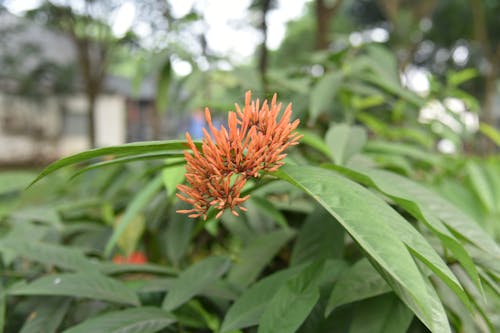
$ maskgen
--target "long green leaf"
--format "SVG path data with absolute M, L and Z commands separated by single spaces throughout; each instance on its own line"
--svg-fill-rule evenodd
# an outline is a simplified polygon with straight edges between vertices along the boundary
M 372 169 L 363 169 L 353 170 L 336 167 L 334 168 L 362 182 L 367 185 L 374 187 L 381 191 L 407 210 L 418 219 L 425 223 L 432 232 L 436 234 L 441 241 L 449 248 L 473 279 L 477 286 L 481 288 L 480 279 L 472 259 L 464 248 L 453 235 L 431 211 L 430 207 L 433 207 L 438 197 L 438 195 L 418 184 L 406 178 L 387 171 Z M 424 249 L 420 246 L 414 246 L 416 236 L 410 230 L 398 228 L 403 238 L 407 235 L 411 235 L 411 238 L 405 241 L 412 249 L 412 253 L 425 263 L 442 278 L 445 283 L 455 292 L 466 305 L 470 305 L 469 301 L 462 287 L 448 267 L 432 254 L 428 249 Z
M 125 230 L 129 224 L 133 222 L 137 215 L 148 205 L 155 194 L 159 191 L 163 184 L 161 176 L 158 176 L 151 181 L 135 196 L 127 207 L 123 216 L 117 228 L 114 230 L 112 235 L 106 245 L 104 253 L 106 257 L 109 257 L 114 247 Z
M 27 283 L 23 281 L 15 284 L 8 289 L 8 294 L 13 295 L 30 295 L 59 296 L 67 296 L 88 298 L 112 302 L 135 305 L 139 305 L 139 299 L 135 293 L 118 280 L 97 273 L 89 272 L 81 272 L 79 273 L 70 273 L 49 275 L 35 280 L 31 283 Z
M 312 310 L 319 299 L 319 293 L 318 282 L 324 265 L 324 261 L 318 262 L 314 262 L 306 267 L 299 273 L 295 276 L 287 281 L 285 285 L 281 287 L 264 309 L 264 313 L 260 320 L 258 333 L 292 333 L 296 331 Z
M 252 203 L 255 204 L 261 213 L 271 218 L 280 226 L 284 228 L 288 228 L 288 223 L 285 217 L 281 211 L 277 209 L 273 202 L 263 197 L 260 197 L 254 194 L 251 198 Z
M 22 239 L 14 239 L 10 238 L 10 239 L 0 241 L 0 252 L 8 251 L 14 254 L 14 255 L 45 264 L 59 267 L 65 269 L 76 271 L 92 271 L 97 269 L 96 265 L 88 259 L 87 259 L 82 251 L 78 249 L 65 246 L 55 245 L 34 241 Z
M 282 229 L 258 236 L 247 245 L 237 256 L 236 261 L 228 275 L 228 280 L 235 285 L 242 287 L 246 287 L 258 277 L 261 272 L 277 253 L 296 233 L 291 229 Z
M 335 168 L 368 185 L 376 187 L 381 191 L 392 198 L 416 217 L 424 222 L 431 230 L 437 234 L 457 258 L 480 289 L 477 272 L 469 255 L 464 249 L 448 231 L 448 228 L 453 230 L 466 240 L 500 260 L 500 248 L 487 233 L 463 212 L 438 194 L 408 179 L 386 171 L 374 169 L 368 169 L 352 170 Z M 443 227 L 441 221 L 445 224 L 447 228 Z
M 263 313 L 265 306 L 276 293 L 281 285 L 287 281 L 292 276 L 298 272 L 304 266 L 297 266 L 293 268 L 281 271 L 267 277 L 257 282 L 244 292 L 229 309 L 224 319 L 221 329 L 221 333 L 224 333 L 250 326 L 256 325 Z
M 399 143 L 377 140 L 371 140 L 367 142 L 364 148 L 365 151 L 371 153 L 384 153 L 392 155 L 399 155 L 409 157 L 417 161 L 433 166 L 442 164 L 442 157 L 434 153 L 421 149 L 417 146 L 408 144 Z
M 366 258 L 364 258 L 355 263 L 352 267 L 342 272 L 331 293 L 326 310 L 326 313 L 330 313 L 334 309 L 345 304 L 358 301 L 383 294 L 391 291 L 390 287 L 384 279 L 370 263 Z
M 172 152 L 154 153 L 149 153 L 129 156 L 119 157 L 113 159 L 92 164 L 88 166 L 77 170 L 71 177 L 72 179 L 86 172 L 104 167 L 113 165 L 129 163 L 131 162 L 148 160 L 163 159 L 169 157 L 179 157 L 184 155 L 181 151 L 170 151 Z M 182 164 L 183 162 L 179 163 Z
M 320 296 L 317 282 L 320 276 L 323 268 L 324 262 L 315 262 L 304 269 L 296 276 L 288 280 L 285 285 L 281 287 L 266 306 L 260 321 L 258 333 L 291 333 L 295 332 L 306 318 L 318 301 Z
M 334 99 L 337 93 L 337 91 L 343 83 L 344 75 L 341 71 L 336 71 L 324 75 L 312 89 L 311 93 L 309 109 L 310 109 L 310 115 L 311 121 L 315 121 L 320 114 L 326 111 L 330 111 L 333 104 Z
M 145 273 L 161 275 L 177 275 L 178 271 L 173 268 L 150 263 L 140 264 L 130 264 L 122 263 L 118 264 L 111 262 L 100 262 L 95 264 L 102 273 L 112 275 L 116 274 L 133 273 Z
M 332 152 L 334 162 L 339 165 L 344 165 L 351 157 L 359 152 L 365 144 L 367 139 L 366 131 L 361 126 L 350 126 L 347 124 L 333 124 L 327 132 L 325 136 L 325 140 Z
M 167 294 L 162 305 L 163 309 L 169 311 L 178 307 L 198 294 L 224 274 L 230 268 L 230 261 L 227 257 L 215 256 L 203 260 L 193 265 L 183 272 L 172 282 L 171 289 Z
M 75 326 L 64 331 L 63 333 L 150 333 L 155 333 L 176 322 L 176 318 L 167 312 L 155 307 L 140 307 L 111 312 L 89 319 Z
M 243 293 L 228 310 L 225 317 L 220 332 L 224 333 L 251 326 L 257 325 L 269 302 L 283 285 L 291 278 L 295 276 L 305 268 L 310 263 L 304 263 L 275 273 L 260 280 L 248 288 Z M 331 283 L 336 280 L 341 271 L 345 268 L 345 263 L 338 260 L 328 260 L 324 266 L 324 270 L 318 280 L 318 284 L 327 283 Z
M 381 296 L 364 301 L 357 309 L 352 320 L 352 324 L 348 333 L 397 333 L 406 332 L 413 318 L 413 314 L 393 293 Z
M 500 147 L 500 132 L 496 128 L 485 123 L 481 123 L 479 127 L 479 130 L 490 139 L 499 147 Z
M 290 265 L 297 265 L 312 260 L 339 258 L 341 257 L 344 245 L 344 239 L 345 233 L 341 225 L 322 207 L 318 206 L 307 218 L 302 227 L 298 235 L 293 248 L 290 261 Z
M 42 178 L 64 167 L 74 164 L 89 160 L 93 158 L 109 155 L 120 155 L 120 157 L 146 153 L 171 151 L 174 150 L 183 150 L 187 148 L 186 142 L 183 140 L 172 140 L 170 141 L 156 141 L 138 142 L 115 146 L 99 148 L 94 149 L 82 152 L 59 160 L 46 167 L 29 186 L 31 186 L 37 182 Z M 199 145 L 201 143 L 197 142 L 195 143 Z
M 6 305 L 6 301 L 5 292 L 3 284 L 4 283 L 0 281 L 0 333 L 3 333 L 6 322 L 5 323 Z
M 165 237 L 165 246 L 168 259 L 177 267 L 188 250 L 193 230 L 196 222 L 184 215 L 173 212 L 169 220 Z M 186 204 L 182 203 L 180 207 L 176 208 L 185 209 Z
M 71 302 L 71 299 L 63 297 L 45 297 L 29 315 L 22 327 L 20 333 L 52 333 L 56 332 L 68 310 Z
M 14 171 L 8 172 L 3 170 L 0 174 L 0 194 L 21 190 L 29 184 L 36 175 L 36 174 L 32 172 L 20 171 Z
M 378 266 L 380 270 L 393 289 L 432 332 L 451 332 L 445 311 L 434 290 L 428 288 L 426 278 L 422 275 L 403 241 L 387 221 L 394 221 L 399 225 L 408 223 L 381 199 L 363 187 L 331 171 L 313 167 L 297 166 L 286 165 L 277 173 L 281 178 L 290 182 L 303 190 L 315 199 L 337 219 Z
M 168 105 L 169 89 L 170 84 L 173 74 L 172 67 L 169 56 L 167 56 L 158 73 L 157 81 L 156 98 L 156 112 L 162 113 L 166 111 Z
M 315 133 L 314 132 L 302 129 L 297 130 L 297 132 L 302 136 L 301 140 L 301 144 L 305 144 L 313 148 L 322 153 L 327 157 L 332 160 L 332 153 L 328 145 L 326 145 L 324 141 L 320 136 Z
M 473 161 L 469 161 L 466 166 L 467 172 L 472 185 L 474 191 L 488 212 L 494 212 L 498 209 L 496 206 L 494 190 L 491 187 L 492 184 L 490 179 L 488 179 L 488 175 L 486 171 L 477 163 Z

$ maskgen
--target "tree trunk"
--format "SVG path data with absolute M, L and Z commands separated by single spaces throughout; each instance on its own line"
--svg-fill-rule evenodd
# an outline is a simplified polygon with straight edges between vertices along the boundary
M 88 136 L 90 148 L 95 148 L 96 146 L 96 125 L 95 127 L 96 122 L 95 117 L 96 119 L 96 107 L 97 95 L 90 93 L 91 94 L 87 94 L 87 116 Z
M 500 45 L 497 49 L 496 56 L 494 59 L 489 59 L 490 65 L 491 67 L 487 74 L 485 78 L 485 89 L 483 98 L 482 103 L 482 112 L 481 121 L 493 127 L 497 128 L 497 123 L 495 115 L 496 100 L 497 94 L 497 83 L 498 77 L 500 73 Z M 482 147 L 483 152 L 487 154 L 492 153 L 495 149 L 495 144 L 490 140 L 486 140 Z
M 150 118 L 152 130 L 152 140 L 160 140 L 161 138 L 162 120 L 162 116 L 163 112 L 159 110 L 156 104 L 157 103 L 155 103 L 151 105 L 151 118 Z
M 316 42 L 315 42 L 317 50 L 328 50 L 331 41 L 330 38 L 329 33 L 331 21 L 336 12 L 340 7 L 343 0 L 337 0 L 334 5 L 328 5 L 326 0 L 316 0 L 315 13 L 316 11 Z
M 264 0 L 262 4 L 261 11 L 261 22 L 260 29 L 262 33 L 263 38 L 260 50 L 259 63 L 259 72 L 261 77 L 262 87 L 264 94 L 266 94 L 268 89 L 267 75 L 268 61 L 268 50 L 266 45 L 268 37 L 268 28 L 266 18 L 268 12 L 271 4 L 271 0 Z
M 488 61 L 490 67 L 485 76 L 485 89 L 482 101 L 481 121 L 491 126 L 496 127 L 494 113 L 497 89 L 497 80 L 500 73 L 500 46 L 498 45 L 493 49 L 486 23 L 486 11 L 481 0 L 470 0 L 470 2 L 473 18 L 473 22 L 474 40 L 478 43 L 482 50 L 484 56 Z M 485 140 L 481 147 L 482 152 L 487 154 L 493 152 L 495 145 L 489 140 Z

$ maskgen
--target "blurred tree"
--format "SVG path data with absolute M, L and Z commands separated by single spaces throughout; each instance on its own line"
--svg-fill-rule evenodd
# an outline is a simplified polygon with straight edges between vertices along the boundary
M 95 116 L 97 99 L 102 92 L 104 80 L 108 71 L 109 61 L 112 53 L 119 45 L 132 40 L 132 34 L 128 33 L 121 37 L 113 36 L 109 23 L 105 20 L 117 5 L 112 1 L 103 1 L 85 0 L 82 10 L 77 11 L 69 5 L 58 5 L 46 0 L 41 6 L 28 12 L 26 16 L 36 19 L 40 19 L 49 26 L 65 33 L 71 38 L 76 51 L 87 102 L 89 141 L 91 147 L 96 147 L 95 134 Z
M 437 62 L 440 50 L 446 50 L 452 56 L 447 66 L 441 66 L 443 73 L 449 66 L 460 67 L 472 67 L 477 68 L 480 76 L 475 86 L 470 87 L 481 100 L 482 107 L 480 116 L 482 121 L 493 126 L 498 126 L 499 114 L 495 114 L 495 104 L 498 94 L 497 84 L 500 73 L 500 36 L 498 32 L 500 28 L 500 1 L 460 0 L 440 0 L 432 18 L 432 27 L 426 35 L 426 38 L 434 43 L 436 52 L 431 54 L 433 62 Z M 487 152 L 495 148 L 487 139 L 481 148 Z M 459 50 L 462 54 L 462 61 L 456 61 Z
M 419 44 L 424 37 L 422 27 L 423 20 L 429 20 L 439 0 L 424 0 L 420 1 L 402 0 L 377 0 L 384 13 L 386 18 L 391 25 L 392 31 L 391 39 L 399 54 L 400 58 L 400 66 L 403 71 L 412 61 Z
M 262 84 L 262 88 L 265 93 L 268 91 L 267 73 L 268 67 L 268 51 L 267 47 L 268 33 L 268 26 L 266 17 L 269 11 L 277 6 L 277 0 L 254 0 L 249 8 L 259 12 L 260 19 L 259 28 L 261 32 L 262 36 L 262 40 L 260 48 L 258 55 L 258 67 L 261 79 Z
M 329 0 L 315 0 L 316 26 L 316 49 L 321 50 L 328 49 L 330 45 L 331 39 L 330 33 L 331 29 L 330 28 L 332 20 L 335 15 L 340 8 L 344 0 L 337 0 L 333 1 Z

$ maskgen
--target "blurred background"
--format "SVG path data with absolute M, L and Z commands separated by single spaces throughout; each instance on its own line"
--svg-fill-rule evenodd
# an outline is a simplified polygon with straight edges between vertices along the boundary
M 500 72 L 500 0 L 293 0 L 181 0 L 52 0 L 0 0 L 0 166 L 7 167 L 42 165 L 66 155 L 86 149 L 135 141 L 179 138 L 188 130 L 198 137 L 204 124 L 202 110 L 206 105 L 219 117 L 232 108 L 234 102 L 242 103 L 245 90 L 251 89 L 256 97 L 269 97 L 276 91 L 284 103 L 293 102 L 294 112 L 310 130 L 323 134 L 330 122 L 362 124 L 376 137 L 412 143 L 449 154 L 462 153 L 488 154 L 494 152 L 492 140 L 500 123 L 500 99 L 498 79 Z

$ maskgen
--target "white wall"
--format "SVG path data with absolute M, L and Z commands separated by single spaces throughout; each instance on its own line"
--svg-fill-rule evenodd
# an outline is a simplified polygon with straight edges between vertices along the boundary
M 79 152 L 89 148 L 88 138 L 85 134 L 87 105 L 85 97 L 81 95 L 76 95 L 61 100 L 53 97 L 47 98 L 42 102 L 36 102 L 17 97 L 9 96 L 0 94 L 0 164 L 26 163 L 35 160 L 51 160 Z M 116 145 L 125 143 L 126 137 L 126 101 L 124 97 L 116 95 L 106 95 L 99 98 L 96 105 L 96 142 L 98 146 Z M 69 132 L 64 130 L 64 122 L 62 109 L 63 105 L 68 115 L 73 116 L 73 128 L 83 127 L 81 131 Z M 10 124 L 15 124 L 16 131 L 6 130 L 4 119 L 10 118 Z M 43 133 L 39 136 L 34 135 L 36 131 Z
M 96 121 L 96 143 L 98 147 L 123 144 L 126 139 L 126 103 L 125 98 L 115 95 L 107 95 L 99 99 L 97 104 Z

